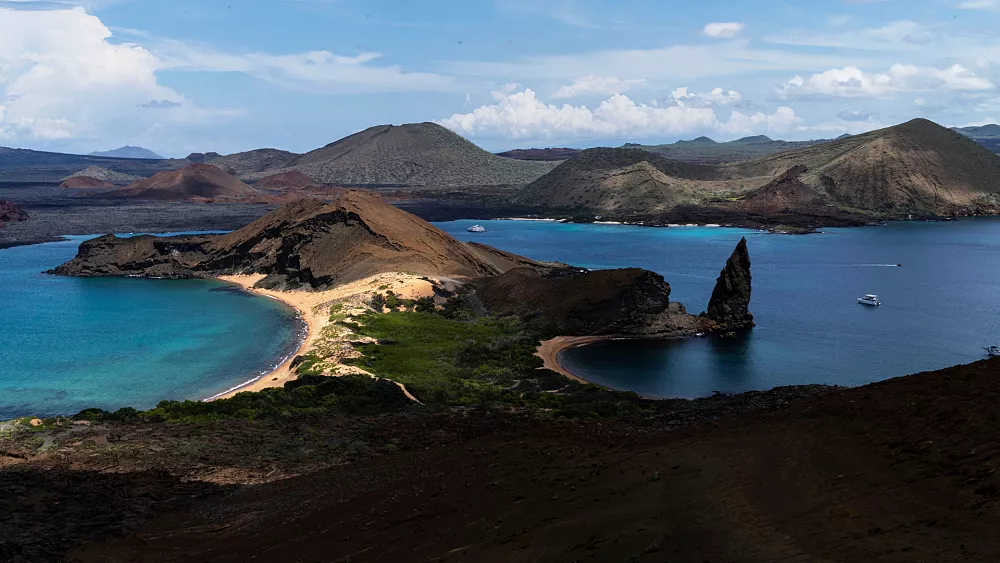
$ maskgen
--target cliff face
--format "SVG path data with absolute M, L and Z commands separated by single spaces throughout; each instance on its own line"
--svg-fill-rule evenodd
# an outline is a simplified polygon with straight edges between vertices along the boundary
M 751 263 L 745 237 L 739 243 L 726 264 L 719 277 L 708 306 L 706 316 L 719 325 L 720 330 L 732 330 L 754 326 L 753 316 L 748 309 L 751 297 L 751 275 L 750 271 Z
M 477 293 L 488 311 L 496 314 L 514 315 L 535 320 L 560 334 L 570 336 L 616 334 L 670 336 L 687 335 L 704 329 L 704 320 L 687 314 L 683 306 L 669 301 L 670 287 L 660 274 L 638 268 L 591 271 L 572 269 L 541 271 L 536 269 L 518 268 L 496 277 L 480 280 L 476 283 Z

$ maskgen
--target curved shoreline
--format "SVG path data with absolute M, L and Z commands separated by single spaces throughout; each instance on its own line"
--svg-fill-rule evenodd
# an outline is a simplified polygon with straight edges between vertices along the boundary
M 288 381 L 296 378 L 292 370 L 292 363 L 295 358 L 305 353 L 311 345 L 319 329 L 316 320 L 296 300 L 290 299 L 279 292 L 268 290 L 263 290 L 253 287 L 261 276 L 220 276 L 214 279 L 235 285 L 252 294 L 277 300 L 296 311 L 298 318 L 305 327 L 298 346 L 278 365 L 272 370 L 222 392 L 203 399 L 202 402 L 209 402 L 221 399 L 230 398 L 241 392 L 254 392 L 273 387 L 281 387 Z
M 278 300 L 297 311 L 306 327 L 305 335 L 297 349 L 276 368 L 267 373 L 224 392 L 202 400 L 207 401 L 230 398 L 241 392 L 256 392 L 264 389 L 283 386 L 299 376 L 291 366 L 295 358 L 308 353 L 317 345 L 322 345 L 323 331 L 331 322 L 329 310 L 331 303 L 360 295 L 369 295 L 380 288 L 391 289 L 404 298 L 417 298 L 434 294 L 431 283 L 414 275 L 392 272 L 387 272 L 322 291 L 281 291 L 256 288 L 255 284 L 266 276 L 262 274 L 249 274 L 218 276 L 213 279 L 237 285 L 250 293 Z M 346 366 L 340 366 L 345 370 L 351 369 Z M 354 368 L 355 372 L 367 373 Z
M 561 336 L 541 342 L 536 351 L 535 355 L 543 360 L 543 368 L 560 374 L 574 381 L 585 384 L 599 385 L 574 374 L 559 362 L 560 353 L 569 349 L 618 338 L 612 335 L 603 336 L 584 336 L 580 337 L 566 336 Z

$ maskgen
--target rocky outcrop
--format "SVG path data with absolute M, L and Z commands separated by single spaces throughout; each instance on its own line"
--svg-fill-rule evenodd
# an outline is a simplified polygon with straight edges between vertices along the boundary
M 59 187 L 63 189 L 112 189 L 116 187 L 115 184 L 105 180 L 87 176 L 73 176 L 62 182 Z
M 116 184 L 121 185 L 125 185 L 140 179 L 143 177 L 130 174 L 121 173 L 107 168 L 96 166 L 88 166 L 88 167 L 75 173 L 64 179 L 64 183 L 61 187 L 107 187 L 103 185 L 88 185 L 87 179 L 97 180 L 105 183 L 112 187 Z
M 475 283 L 478 296 L 487 310 L 495 314 L 514 315 L 533 320 L 562 335 L 572 336 L 618 334 L 657 336 L 677 336 L 693 334 L 707 326 L 705 320 L 687 314 L 682 304 L 669 301 L 670 287 L 663 277 L 651 271 L 634 268 L 626 269 L 590 271 L 572 268 L 545 270 L 518 268 L 496 277 L 480 280 Z
M 719 325 L 715 330 L 722 331 L 730 331 L 754 326 L 753 316 L 749 311 L 749 305 L 751 297 L 751 263 L 747 247 L 746 239 L 742 238 L 726 264 L 719 277 L 708 306 L 705 316 Z
M 124 239 L 108 235 L 81 244 L 77 257 L 54 270 L 55 274 L 82 276 L 128 276 L 178 278 L 193 278 L 236 273 L 260 273 L 269 276 L 262 282 L 269 287 L 331 287 L 385 272 L 408 272 L 425 275 L 476 278 L 497 275 L 509 269 L 539 263 L 501 251 L 462 243 L 442 231 L 412 215 L 390 205 L 374 194 L 358 191 L 347 191 L 328 204 L 314 199 L 303 199 L 284 206 L 239 230 L 223 235 L 163 237 L 143 236 Z
M 13 202 L 0 200 L 0 227 L 4 227 L 5 223 L 25 221 L 29 219 L 29 217 L 27 213 L 17 207 Z

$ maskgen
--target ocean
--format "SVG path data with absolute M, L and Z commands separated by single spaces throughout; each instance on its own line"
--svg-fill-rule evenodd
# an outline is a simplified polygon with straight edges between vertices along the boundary
M 753 290 L 750 308 L 759 326 L 733 340 L 698 338 L 670 341 L 612 341 L 565 351 L 559 359 L 568 369 L 595 383 L 652 397 L 696 397 L 803 384 L 827 384 L 852 386 L 983 359 L 983 346 L 1000 343 L 1000 220 L 974 218 L 948 222 L 894 222 L 882 227 L 828 229 L 817 235 L 778 235 L 740 229 L 705 227 L 650 228 L 618 225 L 572 224 L 538 221 L 454 221 L 435 224 L 460 239 L 477 241 L 536 259 L 558 261 L 589 268 L 643 267 L 661 273 L 672 286 L 671 299 L 682 303 L 695 315 L 705 310 L 718 275 L 739 239 L 746 236 L 752 263 Z M 866 293 L 879 294 L 883 305 L 877 309 L 858 305 L 856 298 Z M 486 233 L 470 233 L 465 230 L 475 222 L 488 228 Z
M 111 411 L 124 406 L 147 409 L 166 399 L 202 399 L 227 390 L 273 368 L 297 348 L 302 327 L 294 310 L 275 300 L 252 295 L 222 282 L 196 280 L 84 279 L 53 276 L 41 273 L 74 257 L 79 243 L 91 237 L 74 236 L 65 241 L 0 250 L 0 421 L 22 416 L 68 415 L 93 406 Z

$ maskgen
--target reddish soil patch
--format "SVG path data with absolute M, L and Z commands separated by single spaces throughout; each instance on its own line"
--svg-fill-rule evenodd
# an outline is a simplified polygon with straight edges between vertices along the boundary
M 222 198 L 245 200 L 260 195 L 260 192 L 252 188 L 241 181 L 214 166 L 205 164 L 192 164 L 180 169 L 161 172 L 152 177 L 139 180 L 116 192 L 119 196 L 141 199 L 181 201 Z

